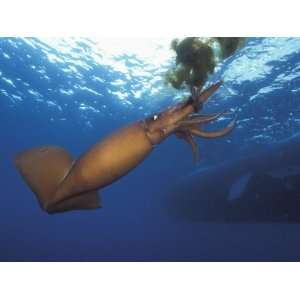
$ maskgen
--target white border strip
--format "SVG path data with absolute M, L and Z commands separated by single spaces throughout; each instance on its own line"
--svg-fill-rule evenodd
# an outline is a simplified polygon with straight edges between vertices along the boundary
M 175 1 L 147 0 L 107 0 L 103 1 L 81 0 L 72 1 L 54 0 L 11 0 L 7 1 L 3 0 L 1 4 L 0 25 L 0 35 L 5 36 L 90 36 L 113 37 L 160 37 L 193 36 L 300 36 L 299 21 L 299 1 L 288 0 L 282 1 L 271 1 L 253 0 L 249 1 L 227 0 L 210 1 L 194 0 Z

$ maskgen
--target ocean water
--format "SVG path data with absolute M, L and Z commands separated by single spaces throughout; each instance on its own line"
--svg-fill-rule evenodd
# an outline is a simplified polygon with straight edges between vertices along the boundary
M 235 113 L 238 119 L 236 129 L 227 137 L 211 140 L 197 139 L 200 149 L 200 163 L 194 165 L 190 148 L 173 136 L 156 148 L 143 163 L 125 177 L 102 190 L 103 208 L 93 211 L 76 211 L 50 216 L 41 210 L 35 198 L 14 167 L 14 155 L 27 148 L 43 145 L 60 145 L 77 157 L 90 146 L 115 130 L 175 103 L 187 94 L 183 91 L 176 91 L 165 85 L 162 76 L 173 63 L 174 55 L 170 49 L 170 39 L 95 39 L 73 38 L 64 39 L 42 38 L 0 38 L 0 126 L 1 130 L 0 173 L 0 261 L 237 261 L 255 261 L 300 260 L 300 253 L 300 155 L 300 104 L 300 38 L 249 38 L 244 46 L 236 54 L 217 66 L 215 74 L 210 77 L 207 84 L 223 79 L 224 84 L 205 106 L 205 112 L 226 111 L 231 112 L 213 126 L 222 127 Z

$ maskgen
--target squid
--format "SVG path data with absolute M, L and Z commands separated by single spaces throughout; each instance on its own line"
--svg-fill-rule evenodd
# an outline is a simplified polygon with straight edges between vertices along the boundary
M 202 130 L 202 126 L 221 117 L 223 113 L 203 115 L 199 113 L 205 103 L 214 92 L 222 85 L 221 80 L 203 91 L 193 87 L 190 98 L 149 117 L 144 120 L 138 121 L 123 128 L 108 136 L 91 147 L 76 160 L 63 148 L 50 145 L 32 148 L 18 153 L 15 158 L 15 166 L 36 197 L 42 209 L 50 214 L 81 209 L 95 209 L 103 206 L 98 190 L 108 186 L 127 174 L 136 167 L 163 141 L 173 134 L 191 145 L 195 160 L 198 159 L 198 147 L 193 137 L 215 138 L 229 134 L 235 126 L 235 120 L 231 121 L 228 126 L 221 130 L 214 132 L 207 132 Z

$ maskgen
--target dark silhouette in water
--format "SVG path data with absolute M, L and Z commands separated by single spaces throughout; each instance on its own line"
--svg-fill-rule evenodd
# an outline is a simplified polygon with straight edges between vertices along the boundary
M 16 165 L 19 171 L 39 200 L 41 207 L 49 213 L 60 212 L 77 209 L 94 209 L 102 206 L 96 190 L 111 184 L 140 164 L 151 152 L 154 146 L 160 143 L 173 133 L 187 141 L 192 147 L 194 156 L 197 150 L 192 135 L 212 138 L 227 135 L 234 127 L 235 123 L 233 120 L 225 129 L 215 132 L 206 132 L 198 127 L 218 118 L 222 114 L 208 115 L 195 114 L 203 104 L 220 86 L 222 82 L 218 82 L 202 92 L 195 91 L 192 97 L 160 113 L 122 129 L 96 144 L 76 161 L 62 148 L 53 146 L 47 146 L 30 149 L 17 155 L 16 160 Z
M 300 149 L 300 134 L 290 139 L 272 146 L 267 150 L 256 155 L 248 158 L 226 163 L 221 166 L 212 167 L 195 173 L 184 180 L 170 194 L 168 200 L 168 209 L 169 213 L 179 219 L 191 222 L 244 222 L 248 223 L 255 222 L 300 222 L 300 159 L 299 155 Z

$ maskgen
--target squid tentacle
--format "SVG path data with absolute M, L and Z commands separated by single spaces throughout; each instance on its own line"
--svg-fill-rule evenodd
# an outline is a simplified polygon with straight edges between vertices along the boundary
M 199 94 L 197 101 L 200 103 L 203 103 L 207 101 L 211 95 L 217 91 L 223 83 L 223 81 L 216 82 L 218 83 L 213 84 L 209 87 Z
M 203 91 L 196 87 L 192 87 L 191 91 L 191 95 L 187 101 L 186 103 L 188 104 L 192 104 L 193 108 L 194 108 L 194 112 L 197 112 L 202 109 L 204 103 L 208 100 L 210 96 L 218 90 L 223 83 L 223 81 L 216 82 L 218 83 L 213 84 Z
M 188 144 L 191 146 L 194 160 L 195 163 L 199 162 L 199 147 L 198 145 L 193 138 L 192 134 L 188 132 L 177 132 L 176 135 L 177 137 L 182 139 Z
M 204 131 L 198 128 L 192 127 L 189 130 L 191 134 L 199 137 L 208 138 L 213 138 L 222 137 L 228 134 L 235 128 L 236 120 L 237 119 L 234 119 L 224 128 L 220 130 L 216 131 Z
M 180 127 L 182 127 L 199 124 L 203 124 L 211 122 L 216 120 L 226 113 L 225 112 L 221 112 L 219 113 L 212 114 L 208 115 L 204 115 L 196 114 L 184 120 L 179 123 Z
M 182 139 L 191 146 L 193 154 L 194 160 L 196 163 L 199 159 L 199 149 L 194 137 L 211 138 L 216 138 L 225 136 L 231 132 L 234 128 L 236 123 L 236 117 L 224 128 L 220 130 L 214 131 L 206 131 L 202 130 L 201 126 L 208 123 L 215 121 L 225 114 L 231 114 L 232 112 L 225 111 L 218 113 L 209 114 L 197 113 L 202 109 L 203 105 L 216 90 L 220 87 L 223 82 L 219 81 L 209 87 L 203 91 L 196 87 L 192 87 L 191 91 L 191 95 L 188 100 L 179 104 L 170 111 L 175 112 L 186 108 L 192 106 L 194 113 L 190 113 L 189 115 L 185 115 L 186 112 L 183 112 L 183 116 L 180 120 L 175 123 L 175 128 L 176 128 L 173 132 L 178 138 Z

